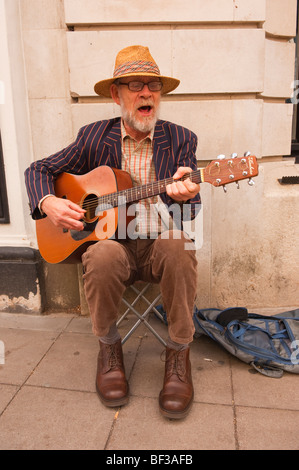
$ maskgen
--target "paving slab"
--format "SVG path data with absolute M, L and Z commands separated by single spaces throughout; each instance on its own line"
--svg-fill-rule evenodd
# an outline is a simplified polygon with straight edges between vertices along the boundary
M 159 412 L 157 399 L 140 397 L 133 397 L 129 404 L 121 409 L 115 422 L 113 432 L 107 445 L 107 450 L 123 450 L 127 449 L 136 450 L 182 450 L 235 449 L 234 424 L 234 418 L 232 408 L 227 406 L 194 403 L 189 415 L 184 420 L 174 420 L 164 419 Z
M 67 390 L 73 390 L 93 392 L 96 370 L 96 360 L 99 348 L 95 337 L 87 334 L 67 333 L 62 333 L 61 335 L 49 350 L 47 354 L 36 368 L 27 381 L 27 385 L 32 385 L 51 388 L 61 388 Z
M 3 412 L 19 389 L 19 387 L 17 386 L 0 384 L 0 413 L 2 413 Z
M 110 433 L 114 419 L 115 411 L 102 406 L 95 393 L 91 393 L 44 388 L 42 387 L 24 386 L 1 416 L 0 450 L 54 450 L 103 449 Z
M 299 375 L 285 372 L 281 378 L 271 378 L 263 375 L 256 371 L 251 366 L 244 363 L 235 358 L 232 358 L 232 378 L 235 404 L 250 407 L 259 407 L 276 409 L 299 410 Z
M 195 339 L 190 348 L 191 352 L 192 373 L 195 392 L 195 402 L 221 404 L 231 405 L 233 400 L 232 391 L 231 372 L 230 355 L 208 337 L 202 337 L 199 339 Z
M 267 409 L 262 408 L 244 407 L 237 407 L 236 412 L 237 428 L 239 447 L 240 450 L 299 450 L 299 440 L 297 431 L 299 427 L 299 411 L 275 409 L 271 408 Z
M 0 365 L 0 383 L 7 384 L 21 385 L 31 374 L 35 368 L 45 355 L 52 345 L 56 338 L 57 334 L 56 332 L 47 330 L 43 331 L 5 328 L 0 328 L 0 338 L 3 342 L 5 347 L 5 364 Z

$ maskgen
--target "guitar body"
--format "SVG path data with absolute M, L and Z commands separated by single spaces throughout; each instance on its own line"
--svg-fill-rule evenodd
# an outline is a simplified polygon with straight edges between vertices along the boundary
M 101 166 L 84 175 L 75 175 L 67 173 L 63 173 L 59 175 L 55 183 L 55 193 L 57 197 L 65 198 L 83 207 L 86 211 L 84 222 L 85 227 L 83 231 L 66 230 L 53 224 L 48 217 L 36 221 L 36 231 L 38 244 L 41 255 L 48 263 L 58 263 L 62 262 L 67 263 L 79 262 L 82 254 L 91 243 L 115 237 L 117 232 L 119 211 L 118 207 L 105 210 L 96 216 L 97 199 L 101 196 L 123 190 L 132 187 L 132 181 L 129 174 L 121 170 L 113 169 L 107 166 Z

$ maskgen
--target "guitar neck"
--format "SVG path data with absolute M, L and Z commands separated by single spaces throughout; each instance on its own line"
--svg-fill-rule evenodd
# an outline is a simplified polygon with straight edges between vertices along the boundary
M 108 205 L 114 207 L 116 207 L 125 203 L 134 203 L 143 199 L 159 195 L 166 192 L 166 186 L 176 181 L 172 176 L 163 180 L 156 181 L 139 186 L 132 187 L 121 191 L 109 194 L 99 197 L 98 201 L 100 205 Z M 201 169 L 190 172 L 179 179 L 182 181 L 188 178 L 193 182 L 198 183 L 202 183 Z
M 249 154 L 241 158 L 235 158 L 213 161 L 205 167 L 188 173 L 178 180 L 176 180 L 172 177 L 162 180 L 156 181 L 140 186 L 132 187 L 127 189 L 102 196 L 98 198 L 98 204 L 102 207 L 108 206 L 115 207 L 128 203 L 134 203 L 141 200 L 161 194 L 166 192 L 167 185 L 179 180 L 183 181 L 188 178 L 193 182 L 198 184 L 205 182 L 209 183 L 216 187 L 223 186 L 230 183 L 245 179 L 249 179 L 249 184 L 252 185 L 251 178 L 258 175 L 258 166 L 256 157 Z

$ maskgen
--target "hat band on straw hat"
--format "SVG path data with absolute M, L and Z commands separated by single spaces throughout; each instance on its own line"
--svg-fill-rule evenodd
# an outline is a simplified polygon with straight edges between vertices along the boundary
M 115 69 L 114 74 L 114 78 L 127 74 L 136 73 L 151 73 L 155 74 L 160 75 L 160 71 L 158 67 L 155 63 L 144 61 L 138 60 L 140 61 L 128 62 L 124 63 L 119 66 L 119 67 Z

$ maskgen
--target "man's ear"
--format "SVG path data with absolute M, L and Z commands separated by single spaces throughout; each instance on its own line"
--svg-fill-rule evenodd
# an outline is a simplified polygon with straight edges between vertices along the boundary
M 110 88 L 110 91 L 112 98 L 116 104 L 120 105 L 119 91 L 117 86 L 114 84 L 112 84 Z

